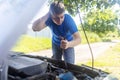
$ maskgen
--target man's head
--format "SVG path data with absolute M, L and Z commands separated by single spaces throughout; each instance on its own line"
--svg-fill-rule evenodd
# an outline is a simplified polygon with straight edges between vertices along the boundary
M 55 24 L 60 25 L 61 25 L 64 20 L 64 18 L 65 8 L 63 3 L 58 1 L 53 2 L 50 6 L 50 14 L 52 19 Z

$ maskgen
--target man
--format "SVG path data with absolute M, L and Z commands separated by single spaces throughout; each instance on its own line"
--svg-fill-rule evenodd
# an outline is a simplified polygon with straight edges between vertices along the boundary
M 33 31 L 39 31 L 46 27 L 47 26 L 51 29 L 52 33 L 52 44 L 53 58 L 59 60 L 63 59 L 62 58 L 62 54 L 64 59 L 64 60 L 69 63 L 74 64 L 75 60 L 74 48 L 73 47 L 77 45 L 81 42 L 81 39 L 76 25 L 74 21 L 70 15 L 66 14 L 65 13 L 65 8 L 63 3 L 58 1 L 54 1 L 56 2 L 53 2 L 50 6 L 49 12 L 44 16 L 34 22 L 32 27 Z

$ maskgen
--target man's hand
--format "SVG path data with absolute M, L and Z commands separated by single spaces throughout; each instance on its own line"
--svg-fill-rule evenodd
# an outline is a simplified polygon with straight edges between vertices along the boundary
M 69 43 L 66 39 L 62 39 L 61 42 L 60 47 L 63 49 L 67 49 L 69 47 Z

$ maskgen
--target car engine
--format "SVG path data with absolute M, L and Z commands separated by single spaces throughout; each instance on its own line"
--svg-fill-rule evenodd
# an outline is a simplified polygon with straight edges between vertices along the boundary
M 107 80 L 105 79 L 109 74 L 109 73 L 102 71 L 98 69 L 97 69 L 84 65 L 79 66 L 77 65 L 66 63 L 63 61 L 59 60 L 55 60 L 51 58 L 48 58 L 39 56 L 27 55 L 22 54 L 24 53 L 16 52 L 10 52 L 9 59 L 8 77 L 8 80 Z

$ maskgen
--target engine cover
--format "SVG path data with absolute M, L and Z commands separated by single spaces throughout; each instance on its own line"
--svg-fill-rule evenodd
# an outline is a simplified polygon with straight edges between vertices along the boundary
M 30 76 L 38 74 L 42 74 L 46 72 L 47 68 L 47 62 L 37 59 L 23 56 L 11 55 L 10 54 L 9 61 L 9 70 L 8 68 L 9 72 L 8 70 L 9 74 L 16 76 L 18 76 L 25 77 Z

